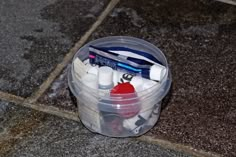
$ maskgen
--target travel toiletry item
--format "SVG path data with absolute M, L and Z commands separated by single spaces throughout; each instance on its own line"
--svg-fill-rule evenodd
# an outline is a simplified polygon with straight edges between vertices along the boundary
M 136 76 L 132 74 L 125 72 L 124 72 L 113 70 L 113 83 L 115 87 L 118 84 L 128 82 L 134 86 L 136 92 L 139 92 L 150 88 L 154 86 L 159 84 L 158 82 L 143 78 L 139 76 Z M 97 65 L 96 67 L 89 65 L 90 69 L 89 68 L 85 68 L 88 69 L 87 72 L 88 73 L 96 75 L 98 75 L 98 72 L 99 68 Z
M 141 105 L 137 95 L 134 88 L 131 84 L 127 82 L 128 83 L 122 83 L 117 85 L 111 90 L 110 95 L 110 96 L 112 99 L 113 109 L 114 107 L 116 111 L 121 117 L 125 118 L 129 118 L 135 116 L 140 110 L 140 105 Z
M 155 63 L 157 64 L 150 63 L 146 65 L 145 64 L 139 64 L 136 62 L 130 61 L 122 57 L 120 57 L 116 55 L 114 55 L 110 52 L 102 49 L 98 49 L 94 47 L 90 46 L 89 49 L 89 56 L 90 62 L 93 66 L 93 64 L 101 66 L 108 66 L 115 70 L 127 71 L 128 72 L 136 75 L 140 75 L 145 78 L 158 81 L 161 81 L 162 79 L 165 75 L 166 71 L 166 67 L 160 64 Z M 147 63 L 147 61 L 143 60 L 140 59 L 140 63 L 143 61 L 143 63 Z
M 97 103 L 96 103 L 97 101 L 93 96 L 87 93 L 88 88 L 90 88 L 96 90 L 98 89 L 98 80 L 97 75 L 95 75 L 91 73 L 87 73 L 88 69 L 92 69 L 93 67 L 89 64 L 84 64 L 78 57 L 76 58 L 75 58 L 72 65 L 74 70 L 74 74 L 75 78 L 81 81 L 81 89 L 79 90 L 80 96 L 83 98 L 81 99 L 86 99 L 87 102 L 91 104 L 90 106 L 88 106 L 82 103 L 80 103 L 79 107 L 80 117 L 84 124 L 92 129 L 92 131 L 97 132 L 101 132 L 101 119 L 98 110 Z M 75 83 L 78 84 L 80 83 L 76 81 Z M 97 104 L 95 105 L 92 104 Z
M 107 66 L 102 66 L 104 67 L 100 67 L 98 70 L 98 83 L 99 95 L 100 93 L 102 97 L 103 96 L 107 94 L 109 94 L 110 90 L 113 86 L 113 69 Z
M 145 111 L 139 111 L 141 112 L 134 117 L 127 119 L 126 118 L 123 122 L 123 127 L 129 130 L 133 133 L 137 135 L 137 134 L 141 133 L 145 126 L 152 112 L 152 110 L 149 110 Z

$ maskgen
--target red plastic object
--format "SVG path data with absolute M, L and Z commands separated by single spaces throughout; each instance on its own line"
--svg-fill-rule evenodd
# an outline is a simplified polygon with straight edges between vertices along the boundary
M 117 104 L 114 106 L 117 110 L 118 114 L 122 116 L 124 118 L 129 118 L 134 116 L 138 114 L 140 110 L 140 106 L 138 98 L 134 88 L 128 81 L 127 83 L 123 83 L 119 84 L 112 89 L 110 94 L 111 94 L 112 97 L 118 97 L 120 98 L 116 100 L 112 103 Z M 117 94 L 121 94 L 121 95 L 117 95 Z M 125 95 L 122 95 L 123 93 Z

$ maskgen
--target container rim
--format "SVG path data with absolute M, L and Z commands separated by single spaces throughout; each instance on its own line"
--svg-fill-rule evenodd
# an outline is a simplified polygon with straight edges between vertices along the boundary
M 78 56 L 78 53 L 82 50 L 90 45 L 92 45 L 95 43 L 109 43 L 112 41 L 119 41 L 122 43 L 131 42 L 138 45 L 143 45 L 154 51 L 159 53 L 162 57 L 163 58 L 162 62 L 166 68 L 166 72 L 161 82 L 159 82 L 159 84 L 153 86 L 148 89 L 137 92 L 136 91 L 137 94 L 143 96 L 152 94 L 149 92 L 155 92 L 161 90 L 167 84 L 168 88 L 167 86 L 166 91 L 163 91 L 163 96 L 161 97 L 164 97 L 169 90 L 171 82 L 171 75 L 167 61 L 167 60 L 164 54 L 159 48 L 152 44 L 142 39 L 137 38 L 128 36 L 108 36 L 110 37 L 105 37 L 93 40 L 89 42 L 80 48 L 76 53 L 73 58 L 73 59 L 72 63 Z M 116 97 L 125 97 L 130 94 L 113 94 L 113 96 L 106 97 L 101 97 L 105 99 L 105 100 L 109 100 L 113 98 L 114 95 L 114 99 Z M 86 87 L 86 91 L 94 91 L 94 89 L 89 87 L 81 82 L 78 78 L 76 81 Z M 72 78 L 73 77 L 74 69 L 73 63 L 69 71 L 68 72 L 72 74 Z M 70 89 L 72 88 L 72 84 L 71 84 L 73 80 L 68 80 L 69 85 Z M 72 90 L 72 92 L 77 98 L 79 93 Z M 75 88 L 81 88 L 77 86 L 79 85 L 78 84 L 74 84 Z

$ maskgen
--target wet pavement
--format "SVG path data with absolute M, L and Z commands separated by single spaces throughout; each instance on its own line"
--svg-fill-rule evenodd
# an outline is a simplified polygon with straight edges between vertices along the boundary
M 89 40 L 114 35 L 134 36 L 148 41 L 159 47 L 167 57 L 172 74 L 173 80 L 172 89 L 164 101 L 160 119 L 156 126 L 145 135 L 157 139 L 167 140 L 172 142 L 190 146 L 194 148 L 219 154 L 223 156 L 236 156 L 236 92 L 235 80 L 236 58 L 236 7 L 234 6 L 210 0 L 205 1 L 199 0 L 180 1 L 176 0 L 169 1 L 151 0 L 147 1 L 141 0 L 132 0 L 128 1 L 122 0 L 91 36 Z M 2 0 L 1 6 L 0 33 L 5 37 L 0 39 L 0 54 L 2 59 L 0 63 L 0 90 L 21 96 L 28 97 L 42 83 L 73 45 L 89 28 L 106 5 L 108 1 L 79 1 L 67 0 L 45 1 L 41 3 L 24 1 L 25 5 L 18 5 L 26 10 L 10 14 L 18 4 Z M 40 129 L 31 133 L 18 144 L 14 142 L 14 147 L 6 153 L 10 156 L 22 155 L 20 156 L 38 156 L 40 149 L 47 156 L 54 156 L 63 153 L 68 153 L 72 155 L 89 152 L 91 156 L 99 156 L 103 150 L 111 156 L 121 155 L 128 156 L 142 154 L 137 152 L 152 153 L 157 156 L 183 156 L 178 153 L 168 154 L 170 152 L 156 146 L 126 139 L 122 140 L 107 138 L 88 132 L 81 124 L 47 115 L 45 119 L 39 115 L 39 122 L 36 126 L 40 125 Z M 65 68 L 46 92 L 39 98 L 38 102 L 45 105 L 57 107 L 61 110 L 77 112 L 76 102 L 69 90 L 67 83 L 67 68 Z M 27 111 L 29 117 L 36 113 L 32 111 Z M 37 9 L 28 9 L 37 4 Z M 114 149 L 114 154 L 109 154 L 110 149 Z M 131 148 L 131 144 L 142 149 Z M 19 27 L 14 27 L 14 23 L 18 23 Z M 2 102 L 6 107 L 9 102 Z M 111 147 L 106 145 L 106 142 L 110 142 Z M 91 143 L 99 144 L 99 148 Z M 145 146 L 152 151 L 148 152 Z M 58 135 L 66 133 L 62 137 Z M 130 153 L 122 150 L 130 150 Z M 3 22 L 8 24 L 2 26 Z M 11 8 L 6 11 L 6 7 Z M 5 113 L 6 108 L 2 108 Z M 155 154 L 155 149 L 159 152 Z M 94 152 L 96 147 L 98 151 Z

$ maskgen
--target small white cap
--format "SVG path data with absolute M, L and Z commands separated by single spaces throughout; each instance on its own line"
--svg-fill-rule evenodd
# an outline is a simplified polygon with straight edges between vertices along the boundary
M 113 85 L 113 69 L 109 67 L 105 66 L 101 67 L 100 66 L 98 73 L 98 82 L 99 86 L 109 86 Z
M 151 80 L 161 81 L 165 75 L 166 71 L 166 67 L 163 66 L 158 64 L 153 64 L 155 65 L 151 66 L 150 71 L 150 75 L 149 75 Z

